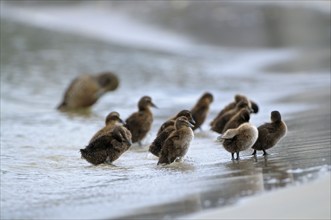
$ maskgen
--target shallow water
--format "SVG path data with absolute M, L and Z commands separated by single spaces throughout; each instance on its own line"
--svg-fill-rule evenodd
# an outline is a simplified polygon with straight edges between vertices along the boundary
M 1 19 L 1 206 L 1 219 L 36 218 L 63 218 L 70 219 L 113 218 L 124 216 L 170 218 L 212 207 L 233 204 L 243 197 L 285 186 L 304 182 L 316 178 L 320 172 L 330 172 L 330 151 L 323 148 L 311 153 L 310 147 L 321 140 L 317 138 L 306 141 L 300 153 L 295 143 L 300 136 L 300 127 L 295 122 L 295 113 L 317 107 L 308 103 L 280 102 L 282 98 L 305 91 L 311 91 L 330 86 L 330 75 L 323 72 L 301 72 L 297 74 L 286 74 L 282 72 L 266 72 L 266 67 L 297 58 L 301 50 L 289 49 L 230 50 L 223 48 L 217 48 L 193 55 L 194 46 L 185 51 L 171 53 L 160 50 L 145 50 L 130 46 L 122 46 L 67 33 L 55 32 L 14 22 L 9 19 Z M 291 120 L 288 137 L 271 150 L 268 158 L 250 156 L 251 150 L 243 152 L 240 161 L 231 161 L 230 156 L 216 140 L 217 135 L 209 130 L 208 123 L 224 105 L 231 101 L 235 93 L 243 93 L 259 104 L 261 111 L 252 117 L 251 122 L 257 125 L 269 120 L 270 111 L 277 109 L 282 113 L 285 120 Z M 159 109 L 153 109 L 155 119 L 150 133 L 144 141 L 144 147 L 134 146 L 111 165 L 92 166 L 80 158 L 79 149 L 84 147 L 90 138 L 104 123 L 104 117 L 111 111 L 118 111 L 124 119 L 135 110 L 137 102 L 142 95 L 150 95 Z M 158 160 L 146 151 L 162 122 L 182 109 L 190 109 L 205 90 L 216 96 L 209 116 L 201 131 L 197 131 L 185 161 L 164 167 L 156 166 Z M 119 75 L 121 82 L 119 89 L 102 97 L 90 111 L 79 113 L 60 113 L 55 109 L 71 79 L 83 72 L 95 73 L 110 69 Z M 330 143 L 330 136 L 324 133 L 325 143 Z

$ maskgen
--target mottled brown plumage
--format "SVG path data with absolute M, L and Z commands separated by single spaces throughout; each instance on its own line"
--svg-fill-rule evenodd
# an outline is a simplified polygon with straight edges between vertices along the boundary
M 247 149 L 251 147 L 256 141 L 258 137 L 258 132 L 257 128 L 249 123 L 243 123 L 245 124 L 241 124 L 238 128 L 232 129 L 228 129 L 224 134 L 217 138 L 221 141 L 221 142 L 226 151 L 231 152 L 232 160 L 234 160 L 234 153 L 236 153 L 236 160 L 239 160 L 239 152 Z
M 175 130 L 171 134 L 166 140 L 162 148 L 159 159 L 158 164 L 169 164 L 173 162 L 178 158 L 181 158 L 185 156 L 188 150 L 190 143 L 192 140 L 194 136 L 193 130 L 191 128 L 195 125 L 193 125 L 189 122 L 185 116 L 180 116 L 182 117 L 177 118 L 175 124 Z
M 149 148 L 149 151 L 153 154 L 158 157 L 161 151 L 163 145 L 165 141 L 169 136 L 175 129 L 174 123 L 175 125 L 175 120 L 180 117 L 186 117 L 189 122 L 194 125 L 196 123 L 195 122 L 190 111 L 188 110 L 182 110 L 173 118 L 175 119 L 171 119 L 162 124 L 157 135 L 157 136 L 151 144 Z
M 93 165 L 96 165 L 107 162 L 107 163 L 111 163 L 120 157 L 123 153 L 129 149 L 132 143 L 131 140 L 131 134 L 123 125 L 117 125 L 113 130 L 113 131 L 97 138 L 93 141 L 84 149 L 80 150 L 82 158 L 83 158 Z
M 230 110 L 226 112 L 218 118 L 216 120 L 210 129 L 216 132 L 221 134 L 222 133 L 227 122 L 238 112 L 242 109 L 248 109 L 250 112 L 249 102 L 243 100 L 238 103 L 237 104 L 235 108 Z
M 242 124 L 246 122 L 249 122 L 250 118 L 250 112 L 247 108 L 243 108 L 232 117 L 231 118 L 226 124 L 223 129 L 222 133 L 226 132 L 226 130 L 239 127 Z
M 60 110 L 72 110 L 90 107 L 104 94 L 109 91 L 115 90 L 119 86 L 119 81 L 118 77 L 114 74 L 109 72 L 105 72 L 97 75 L 83 75 L 79 76 L 73 80 L 67 89 L 64 95 L 63 99 L 61 103 L 57 108 Z
M 196 124 L 195 125 L 192 129 L 195 130 L 199 128 L 201 129 L 201 126 L 204 122 L 208 114 L 210 105 L 213 101 L 213 96 L 211 93 L 207 92 L 202 95 L 202 96 L 197 102 L 195 106 L 192 108 L 191 112 L 194 120 Z
M 256 155 L 256 151 L 259 150 L 259 151 L 263 151 L 263 155 L 267 155 L 267 154 L 266 150 L 271 148 L 274 146 L 286 135 L 287 131 L 287 127 L 285 123 L 281 118 L 281 114 L 277 111 L 272 111 L 271 114 L 271 123 L 265 123 L 258 127 L 259 135 L 259 136 L 256 142 L 252 147 L 254 150 L 253 155 Z
M 165 129 L 161 131 L 159 135 L 157 135 L 157 136 L 154 140 L 149 147 L 149 152 L 150 152 L 154 155 L 158 157 L 162 149 L 164 143 L 173 131 L 175 131 L 175 127 L 176 126 L 172 125 L 165 128 Z
M 105 121 L 105 126 L 96 133 L 95 134 L 91 139 L 89 143 L 93 142 L 95 139 L 106 134 L 111 132 L 114 128 L 116 126 L 120 124 L 124 124 L 124 122 L 120 117 L 119 113 L 117 112 L 112 112 L 108 114 Z
M 132 142 L 134 143 L 138 142 L 140 146 L 141 144 L 141 140 L 144 139 L 147 134 L 150 130 L 152 125 L 153 119 L 153 115 L 150 109 L 150 107 L 156 107 L 154 103 L 152 101 L 151 97 L 147 96 L 144 96 L 139 100 L 138 105 L 138 112 L 136 112 L 132 114 L 127 118 L 125 122 L 126 124 L 125 126 L 129 129 L 132 135 Z

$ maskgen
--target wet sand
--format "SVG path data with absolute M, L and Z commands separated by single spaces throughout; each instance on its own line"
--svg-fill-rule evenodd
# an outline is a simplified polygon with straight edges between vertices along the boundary
M 244 199 L 236 205 L 231 207 L 227 207 L 223 209 L 217 209 L 209 210 L 193 215 L 185 216 L 179 219 L 198 219 L 196 220 L 205 219 L 203 220 L 210 219 L 330 219 L 331 216 L 330 211 L 330 192 L 331 176 L 329 172 L 313 182 L 298 186 L 292 186 L 284 189 L 278 190 L 254 197 Z M 318 208 L 315 204 L 319 204 Z

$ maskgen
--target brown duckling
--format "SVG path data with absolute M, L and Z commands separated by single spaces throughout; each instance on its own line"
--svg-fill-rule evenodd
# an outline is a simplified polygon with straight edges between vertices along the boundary
M 158 164 L 169 164 L 173 162 L 178 158 L 181 158 L 185 156 L 188 150 L 190 143 L 192 140 L 194 136 L 193 130 L 191 129 L 194 125 L 191 124 L 185 116 L 180 116 L 182 117 L 177 118 L 175 122 L 175 131 L 173 131 L 169 137 L 165 141 L 161 151 L 159 159 Z
M 132 142 L 134 143 L 138 142 L 141 147 L 141 140 L 144 139 L 147 134 L 150 130 L 152 125 L 153 119 L 153 115 L 149 107 L 153 107 L 157 108 L 155 104 L 152 101 L 151 97 L 147 96 L 144 96 L 139 100 L 138 105 L 138 112 L 136 112 L 132 114 L 127 118 L 125 122 L 126 124 L 125 126 L 129 129 L 132 135 Z
M 247 102 L 248 102 L 247 98 L 245 96 L 238 94 L 237 93 L 234 97 L 234 101 L 229 103 L 229 104 L 225 106 L 211 122 L 210 125 L 213 126 L 217 120 L 219 118 L 225 113 L 230 110 L 231 110 L 235 109 L 236 105 L 241 101 L 243 100 L 247 100 Z
M 238 103 L 237 104 L 235 109 L 232 109 L 226 112 L 222 115 L 216 120 L 211 128 L 211 130 L 221 134 L 222 133 L 227 122 L 238 112 L 242 109 L 248 109 L 250 112 L 251 110 L 249 106 L 249 102 L 243 100 Z
M 251 147 L 255 150 L 254 151 L 252 155 L 256 155 L 257 150 L 261 151 L 262 150 L 263 151 L 263 155 L 267 155 L 267 154 L 266 150 L 271 148 L 274 146 L 286 135 L 287 131 L 287 127 L 284 121 L 282 120 L 281 115 L 278 111 L 272 111 L 271 114 L 271 123 L 265 123 L 258 127 L 259 136 L 255 144 Z
M 118 77 L 114 74 L 110 72 L 106 72 L 96 75 L 82 75 L 75 78 L 71 83 L 67 89 L 64 95 L 63 100 L 57 108 L 60 110 L 71 110 L 90 107 L 104 94 L 107 92 L 115 90 L 119 86 L 119 81 Z
M 256 102 L 253 101 L 248 99 L 246 96 L 240 94 L 236 94 L 234 97 L 234 101 L 225 106 L 211 122 L 210 125 L 213 126 L 218 119 L 224 114 L 229 111 L 235 109 L 236 106 L 239 102 L 244 100 L 245 101 L 249 103 L 249 107 L 251 108 L 253 113 L 258 113 L 259 109 L 259 108 Z
M 124 122 L 120 117 L 119 113 L 114 111 L 114 112 L 109 113 L 106 118 L 105 122 L 105 126 L 96 133 L 94 135 L 91 139 L 89 143 L 93 142 L 95 139 L 105 134 L 109 133 L 113 130 L 115 126 L 122 124 L 124 124 Z
M 202 96 L 198 101 L 191 111 L 193 118 L 196 123 L 193 129 L 193 131 L 200 127 L 201 130 L 201 126 L 204 122 L 206 118 L 209 111 L 210 104 L 213 102 L 213 96 L 211 93 L 207 92 L 202 95 Z
M 193 119 L 191 112 L 188 110 L 182 110 L 174 117 L 175 119 L 173 119 L 171 119 L 162 124 L 157 135 L 157 136 L 152 143 L 149 148 L 149 151 L 156 156 L 159 157 L 159 153 L 160 153 L 164 142 L 175 129 L 174 123 L 175 125 L 175 120 L 176 119 L 178 118 L 182 116 L 187 118 L 187 119 L 191 124 L 195 125 L 195 121 Z
M 231 153 L 232 159 L 233 161 L 234 159 L 234 153 L 236 153 L 236 160 L 240 160 L 239 153 L 241 151 L 243 151 L 251 147 L 256 141 L 258 137 L 258 132 L 257 128 L 249 123 L 243 123 L 237 128 L 233 129 L 229 129 L 222 135 L 218 137 L 218 141 L 219 139 L 223 145 L 223 146 L 227 151 Z
M 226 124 L 222 132 L 223 133 L 227 131 L 229 129 L 236 128 L 240 126 L 242 124 L 246 122 L 249 122 L 250 118 L 250 112 L 247 108 L 243 108 L 232 117 Z
M 105 162 L 110 163 L 114 161 L 120 157 L 123 153 L 129 149 L 132 143 L 131 140 L 131 134 L 124 126 L 120 125 L 114 128 L 113 131 L 97 138 L 93 141 L 84 149 L 80 149 L 81 154 L 82 158 L 83 158 L 93 165 L 97 165 Z

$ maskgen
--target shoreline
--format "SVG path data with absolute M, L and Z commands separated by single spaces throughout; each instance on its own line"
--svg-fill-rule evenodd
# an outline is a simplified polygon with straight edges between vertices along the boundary
M 235 204 L 223 207 L 208 209 L 191 214 L 179 217 L 178 219 L 265 219 L 331 219 L 330 209 L 331 192 L 331 167 L 329 162 L 327 172 L 320 172 L 318 176 L 306 182 L 295 185 L 287 186 L 274 190 L 264 192 L 238 200 Z M 291 114 L 294 117 L 287 121 L 288 127 L 296 127 L 296 132 L 291 131 L 289 139 L 282 144 L 294 142 L 298 147 L 305 142 L 304 135 L 308 139 L 318 134 L 320 139 L 311 146 L 318 148 L 325 147 L 327 153 L 330 160 L 330 145 L 331 141 L 330 128 L 330 87 L 326 87 L 312 92 L 304 92 L 297 94 L 291 95 L 286 98 L 279 100 L 280 102 L 301 103 L 312 103 L 318 106 L 314 108 Z M 299 120 L 305 118 L 306 120 Z

